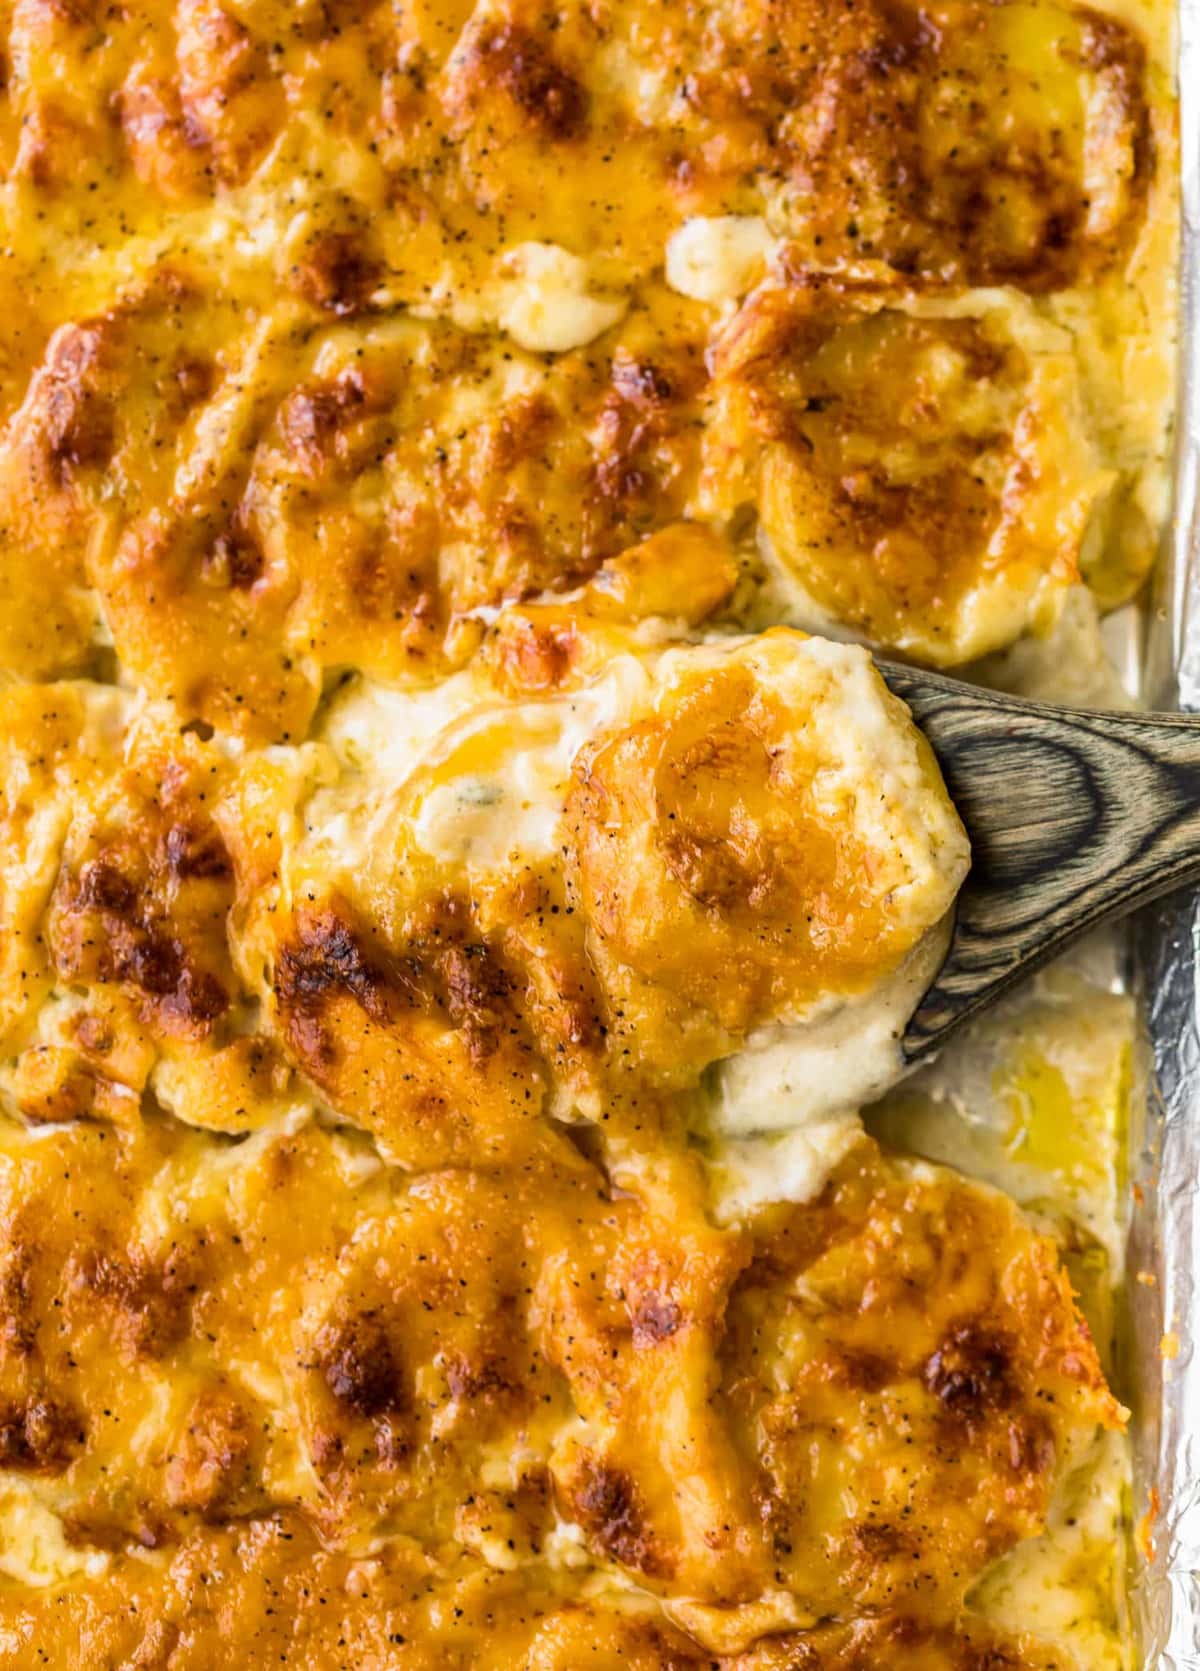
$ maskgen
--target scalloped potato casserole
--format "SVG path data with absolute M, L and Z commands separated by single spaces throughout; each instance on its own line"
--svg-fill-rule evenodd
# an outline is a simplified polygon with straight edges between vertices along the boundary
M 1165 519 L 1177 171 L 1171 14 L 1151 0 L 3 0 L 0 101 L 0 1667 L 88 1671 L 466 1671 L 1127 1671 L 1128 1464 L 1113 1323 L 1122 1282 L 1132 1013 L 1098 946 L 1041 975 L 915 1076 L 902 1076 L 901 1034 L 945 954 L 970 848 L 931 751 L 870 652 L 1065 701 L 1122 701 L 1105 620 L 1139 592 Z

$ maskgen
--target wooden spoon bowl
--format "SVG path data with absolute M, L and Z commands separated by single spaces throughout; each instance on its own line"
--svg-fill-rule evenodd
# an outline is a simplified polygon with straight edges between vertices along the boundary
M 1200 877 L 1200 718 L 1180 715 L 1084 711 L 1052 706 L 986 690 L 932 672 L 880 662 L 888 686 L 905 701 L 933 748 L 972 845 L 972 867 L 958 898 L 953 938 L 941 970 L 909 1021 L 902 1043 L 906 1061 L 917 1062 L 939 1049 L 956 1030 L 1083 933 Z

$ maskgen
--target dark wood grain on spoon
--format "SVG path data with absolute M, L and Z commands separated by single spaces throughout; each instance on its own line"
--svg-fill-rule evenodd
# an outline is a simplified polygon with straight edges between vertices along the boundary
M 952 945 L 937 977 L 912 1016 L 903 1040 L 905 1058 L 914 1063 L 937 1049 L 964 1023 L 1086 931 L 1200 877 L 1200 719 L 1182 715 L 1084 711 L 1050 706 L 982 689 L 922 670 L 880 663 L 889 687 L 906 702 L 932 746 L 972 843 L 972 867 L 958 899 Z

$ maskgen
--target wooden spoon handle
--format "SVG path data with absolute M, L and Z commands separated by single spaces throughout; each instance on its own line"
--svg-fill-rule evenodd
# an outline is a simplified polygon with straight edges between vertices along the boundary
M 972 844 L 972 868 L 959 898 L 952 946 L 937 978 L 911 1019 L 903 1043 L 906 1059 L 916 1062 L 944 1042 L 951 1032 L 1086 930 L 1200 877 L 1200 717 L 1066 710 L 983 690 L 940 676 L 889 664 L 880 667 L 890 687 L 906 702 L 933 747 Z

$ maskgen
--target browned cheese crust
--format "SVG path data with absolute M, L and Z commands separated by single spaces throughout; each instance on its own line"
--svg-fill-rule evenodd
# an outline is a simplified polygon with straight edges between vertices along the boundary
M 1108 392 L 1152 323 L 1132 279 L 1166 212 L 1172 117 L 1134 26 L 1060 0 L 938 4 L 584 3 L 334 7 L 253 0 L 130 7 L 20 0 L 10 10 L 0 129 L 13 185 L 0 340 L 0 664 L 40 677 L 102 663 L 101 613 L 132 676 L 191 716 L 266 740 L 304 735 L 326 671 L 349 665 L 381 677 L 434 676 L 474 652 L 480 607 L 574 585 L 630 543 L 686 515 L 731 541 L 747 585 L 706 605 L 746 619 L 834 620 L 937 665 L 962 663 L 1045 623 L 1081 568 L 1106 606 L 1128 595 L 1152 560 L 1156 421 L 1113 412 Z M 679 230 L 730 225 L 767 240 L 731 288 L 678 279 L 669 251 Z M 763 602 L 759 522 L 797 596 Z M 552 297 L 533 302 L 547 250 L 561 261 Z
M 813 1206 L 775 1210 L 749 1231 L 714 1231 L 681 1194 L 669 1219 L 610 1188 L 570 1147 L 518 1170 L 432 1172 L 407 1184 L 360 1144 L 310 1125 L 233 1151 L 159 1117 L 122 1129 L 81 1121 L 31 1141 L 14 1133 L 0 1156 L 0 1218 L 4 1225 L 0 1438 L 8 1477 L 52 1489 L 69 1548 L 107 1552 L 104 1583 L 75 1579 L 76 1600 L 0 1593 L 0 1623 L 36 1632 L 131 1588 L 147 1597 L 139 1644 L 167 1627 L 203 1639 L 207 1606 L 175 1572 L 215 1558 L 247 1586 L 299 1583 L 297 1553 L 273 1546 L 280 1517 L 312 1524 L 333 1547 L 360 1548 L 355 1568 L 378 1605 L 403 1604 L 402 1569 L 442 1583 L 451 1554 L 485 1588 L 505 1571 L 567 1598 L 583 1577 L 630 1575 L 714 1646 L 865 1609 L 948 1627 L 980 1570 L 1040 1524 L 1058 1470 L 1096 1425 L 1119 1419 L 1054 1251 L 1003 1198 L 933 1169 L 887 1159 L 865 1141 Z M 315 1594 L 299 1614 L 302 1630 L 351 1583 L 313 1553 Z M 254 1611 L 238 1628 L 245 1652 L 261 1652 L 274 1627 Z M 574 1566 L 556 1559 L 562 1519 L 578 1527 Z M 414 1665 L 439 1637 L 428 1619 L 415 1630 Z M 398 1540 L 396 1562 L 370 1553 L 378 1533 Z M 201 1664 L 149 1649 L 147 1665 Z

